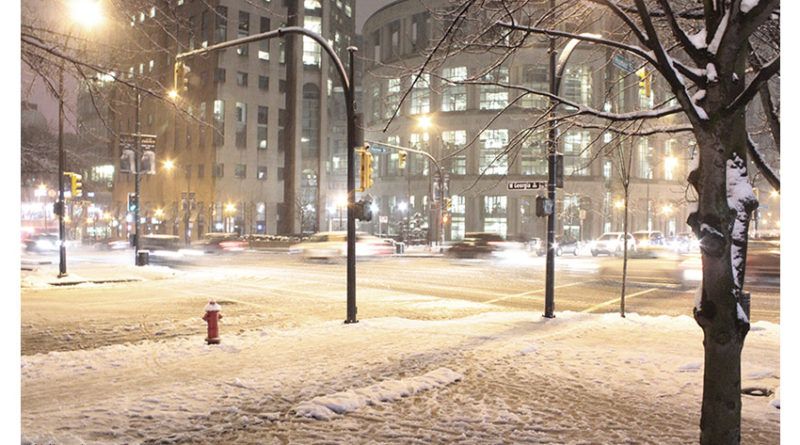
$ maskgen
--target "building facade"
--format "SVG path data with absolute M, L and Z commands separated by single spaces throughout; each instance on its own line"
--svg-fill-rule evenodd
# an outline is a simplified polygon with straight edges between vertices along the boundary
M 448 3 L 398 0 L 375 12 L 363 26 L 364 51 L 363 108 L 367 139 L 426 151 L 439 161 L 449 179 L 450 213 L 444 228 L 447 241 L 461 239 L 466 232 L 486 231 L 528 238 L 546 236 L 546 218 L 535 217 L 535 198 L 546 191 L 509 191 L 507 184 L 516 181 L 547 181 L 548 127 L 535 125 L 550 104 L 545 97 L 493 84 L 518 85 L 541 91 L 549 91 L 547 40 L 532 43 L 490 71 L 497 54 L 475 52 L 451 55 L 442 60 L 433 59 L 419 79 L 416 71 L 445 28 L 431 12 Z M 602 121 L 586 127 L 565 121 L 560 123 L 556 150 L 564 156 L 564 185 L 556 195 L 557 233 L 568 233 L 583 241 L 595 238 L 604 232 L 623 230 L 623 179 L 629 177 L 629 230 L 661 230 L 665 236 L 687 231 L 687 168 L 696 148 L 691 133 L 659 134 L 632 138 L 604 130 Z M 623 55 L 583 44 L 578 45 L 565 68 L 560 94 L 573 102 L 604 111 L 624 112 L 648 109 L 671 99 L 657 79 L 644 86 Z M 409 153 L 406 169 L 400 169 L 397 151 L 374 154 L 375 185 L 370 191 L 378 206 L 378 214 L 388 217 L 380 229 L 377 222 L 361 227 L 402 237 L 410 214 L 426 219 L 431 241 L 438 239 L 438 209 L 432 197 L 434 168 L 421 156 Z M 584 21 L 592 25 L 580 31 L 603 32 L 614 27 L 602 19 Z M 680 123 L 680 116 L 659 119 L 658 126 Z M 612 63 L 615 57 L 627 63 Z M 631 155 L 630 169 L 626 160 Z
M 336 113 L 334 104 L 342 94 L 340 81 L 330 60 L 318 44 L 309 38 L 298 37 L 290 55 L 286 38 L 264 40 L 188 59 L 187 87 L 173 103 L 167 99 L 167 91 L 172 88 L 175 54 L 291 25 L 287 20 L 291 8 L 296 8 L 297 25 L 319 33 L 328 40 L 340 58 L 347 62 L 347 48 L 354 41 L 354 0 L 307 0 L 293 4 L 280 0 L 219 0 L 213 1 L 176 0 L 141 3 L 128 13 L 131 56 L 121 75 L 128 82 L 156 93 L 142 95 L 138 116 L 142 134 L 157 136 L 155 174 L 140 174 L 140 212 L 143 233 L 162 233 L 182 235 L 189 241 L 209 232 L 236 232 L 242 235 L 313 232 L 327 223 L 324 207 L 328 199 L 327 178 L 345 158 L 345 115 Z M 117 161 L 112 209 L 114 216 L 125 221 L 124 232 L 132 231 L 134 224 L 127 205 L 128 195 L 135 190 L 135 174 L 121 172 Z M 136 133 L 136 101 L 133 87 L 118 86 L 121 111 L 115 120 L 116 136 Z M 294 184 L 293 202 L 286 202 L 285 184 Z M 293 126 L 296 130 L 293 135 L 286 129 Z

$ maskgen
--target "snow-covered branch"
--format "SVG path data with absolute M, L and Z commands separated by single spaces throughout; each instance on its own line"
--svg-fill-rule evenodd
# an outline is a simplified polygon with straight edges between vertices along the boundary
M 635 54 L 653 64 L 657 63 L 652 55 L 638 46 L 630 45 L 604 38 L 593 37 L 588 35 L 583 35 L 562 31 L 517 25 L 512 23 L 498 22 L 497 25 L 503 27 L 529 33 L 545 35 L 552 37 L 562 37 L 596 43 L 621 49 Z

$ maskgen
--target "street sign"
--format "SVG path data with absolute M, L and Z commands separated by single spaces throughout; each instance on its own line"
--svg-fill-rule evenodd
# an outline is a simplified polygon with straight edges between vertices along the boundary
M 386 215 L 380 215 L 379 218 L 379 222 L 382 223 L 388 223 L 388 216 Z
M 620 55 L 616 54 L 612 59 L 612 64 L 624 71 L 631 72 L 635 71 L 634 63 Z
M 374 143 L 370 143 L 370 151 L 374 153 L 379 153 L 381 154 L 389 152 L 388 148 Z
M 544 181 L 512 181 L 507 183 L 507 190 L 513 191 L 526 190 L 534 190 L 543 189 L 547 187 L 547 183 Z

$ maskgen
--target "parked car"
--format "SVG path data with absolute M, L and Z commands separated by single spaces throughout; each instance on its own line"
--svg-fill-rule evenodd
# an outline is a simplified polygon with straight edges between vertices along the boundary
M 636 242 L 631 233 L 627 234 L 627 242 L 623 241 L 626 235 L 622 232 L 606 232 L 597 239 L 593 241 L 590 246 L 591 254 L 596 257 L 598 254 L 615 255 L 622 255 L 625 243 L 627 243 L 629 253 L 630 252 L 636 252 Z
M 578 247 L 579 249 L 578 241 L 573 237 L 569 235 L 557 235 L 555 239 L 554 247 L 556 256 L 560 256 L 564 253 L 571 253 L 576 256 L 578 255 Z M 538 256 L 542 256 L 546 254 L 547 247 L 546 244 L 546 240 L 543 240 L 538 246 L 536 252 Z
M 59 252 L 59 239 L 57 235 L 51 234 L 38 234 L 24 240 L 24 244 L 26 252 L 41 253 Z
M 326 259 L 326 260 L 347 258 L 347 232 L 321 232 L 313 235 L 303 242 L 290 246 L 290 254 L 300 255 L 305 259 Z M 396 248 L 391 240 L 384 239 L 362 233 L 356 233 L 356 257 L 363 257 L 381 256 L 393 254 Z
M 485 232 L 467 232 L 463 240 L 452 245 L 447 251 L 447 256 L 458 258 L 483 258 L 502 257 L 524 252 L 522 243 L 514 241 L 508 241 L 500 234 Z

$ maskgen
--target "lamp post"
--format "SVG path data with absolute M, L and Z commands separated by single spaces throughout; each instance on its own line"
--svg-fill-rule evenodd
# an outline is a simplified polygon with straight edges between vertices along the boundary
M 61 59 L 59 67 L 58 100 L 58 184 L 59 188 L 58 196 L 59 256 L 59 277 L 67 276 L 66 251 L 66 241 L 64 183 L 64 173 L 66 169 L 66 162 L 63 141 L 64 99 L 64 59 Z M 76 22 L 90 28 L 102 19 L 102 15 L 99 3 L 88 0 L 73 0 L 70 4 L 70 14 L 73 21 L 69 28 L 64 44 L 65 50 L 69 42 Z

